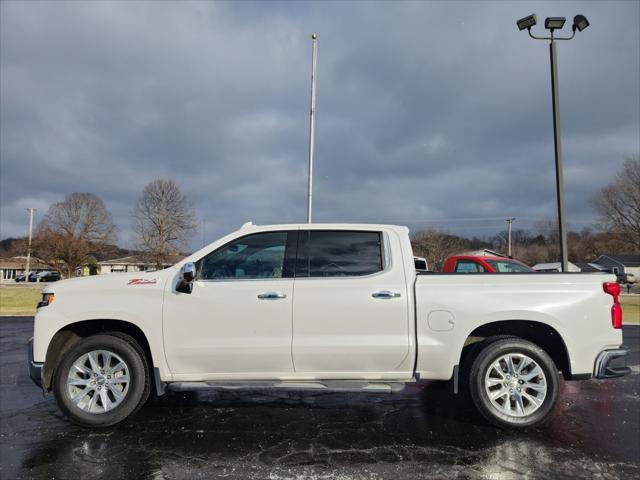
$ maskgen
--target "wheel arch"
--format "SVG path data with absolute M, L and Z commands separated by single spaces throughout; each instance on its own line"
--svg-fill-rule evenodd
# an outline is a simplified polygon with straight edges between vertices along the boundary
M 157 374 L 149 342 L 146 335 L 141 328 L 133 323 L 123 320 L 103 319 L 79 321 L 66 325 L 55 333 L 48 345 L 44 364 L 42 378 L 43 382 L 42 387 L 45 392 L 51 390 L 54 371 L 63 355 L 79 341 L 89 336 L 102 333 L 116 332 L 125 334 L 133 338 L 140 345 L 149 363 L 152 384 L 160 380 L 155 378 Z
M 565 342 L 560 333 L 553 327 L 545 323 L 533 320 L 498 320 L 478 326 L 467 336 L 459 360 L 459 365 L 463 368 L 469 361 L 473 362 L 474 347 L 486 338 L 498 336 L 515 336 L 533 342 L 547 352 L 566 380 L 572 380 L 570 356 Z

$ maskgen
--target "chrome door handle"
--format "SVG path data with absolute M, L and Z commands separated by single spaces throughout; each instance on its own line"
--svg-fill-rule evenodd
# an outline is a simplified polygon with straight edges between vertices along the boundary
M 269 291 L 271 292 L 267 292 L 256 295 L 258 299 L 267 299 L 269 300 L 282 299 L 286 298 L 286 294 L 277 292 L 273 292 Z
M 372 293 L 372 297 L 375 298 L 380 298 L 384 299 L 397 298 L 401 296 L 402 295 L 398 292 L 393 292 L 385 290 L 384 291 L 380 291 Z

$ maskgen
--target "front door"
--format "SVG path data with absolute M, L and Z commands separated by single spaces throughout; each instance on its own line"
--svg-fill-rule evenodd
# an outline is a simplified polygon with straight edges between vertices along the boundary
M 165 351 L 171 372 L 181 380 L 197 379 L 201 380 L 230 378 L 262 379 L 290 375 L 293 370 L 291 351 L 292 323 L 293 266 L 289 266 L 295 260 L 296 234 L 283 231 L 255 233 L 239 238 L 216 250 L 196 262 L 196 277 L 191 294 L 176 292 L 174 288 L 165 295 L 163 315 Z

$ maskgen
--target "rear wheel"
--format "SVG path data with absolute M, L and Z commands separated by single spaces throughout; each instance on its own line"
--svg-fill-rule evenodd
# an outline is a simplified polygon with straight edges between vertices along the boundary
M 469 387 L 472 399 L 479 412 L 490 422 L 500 427 L 519 428 L 533 427 L 542 423 L 547 419 L 557 400 L 559 385 L 558 373 L 555 364 L 545 351 L 531 342 L 514 337 L 485 341 L 472 365 L 469 376 Z
M 139 408 L 149 396 L 149 374 L 146 360 L 139 347 L 128 338 L 101 334 L 85 338 L 72 347 L 64 356 L 55 372 L 53 388 L 56 400 L 61 410 L 73 421 L 85 426 L 106 427 L 122 421 Z

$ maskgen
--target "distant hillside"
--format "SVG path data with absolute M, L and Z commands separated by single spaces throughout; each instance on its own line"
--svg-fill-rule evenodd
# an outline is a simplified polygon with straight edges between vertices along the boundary
M 0 257 L 4 258 L 8 257 L 12 257 L 26 254 L 26 251 L 24 247 L 25 243 L 25 238 L 13 238 L 9 237 L 0 241 Z

